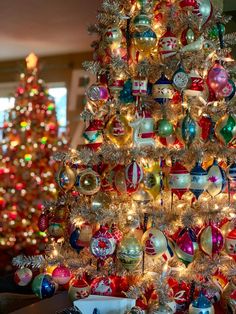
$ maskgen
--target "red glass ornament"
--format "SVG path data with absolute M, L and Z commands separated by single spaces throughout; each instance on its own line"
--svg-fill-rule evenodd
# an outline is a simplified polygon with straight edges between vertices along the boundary
M 42 213 L 39 218 L 38 223 L 38 227 L 41 232 L 43 232 L 48 228 L 49 224 L 49 220 L 48 216 L 44 213 Z
M 114 278 L 110 277 L 99 277 L 94 279 L 91 284 L 91 293 L 96 295 L 111 296 L 115 296 L 116 294 L 116 284 Z
M 213 122 L 210 117 L 206 115 L 202 115 L 199 121 L 198 120 L 198 124 L 201 130 L 200 138 L 205 142 L 209 140 L 212 130 L 213 126 Z
M 169 177 L 170 175 L 169 181 L 169 185 L 171 189 L 172 193 L 176 194 L 177 195 L 179 199 L 181 199 L 184 193 L 188 191 L 190 184 L 190 175 L 187 169 L 182 165 L 178 162 L 175 162 L 172 166 L 170 172 Z

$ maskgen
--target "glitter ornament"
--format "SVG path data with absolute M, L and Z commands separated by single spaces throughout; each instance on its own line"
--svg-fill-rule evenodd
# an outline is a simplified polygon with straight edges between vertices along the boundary
M 93 279 L 92 283 L 91 284 L 91 294 L 97 295 L 110 296 L 115 295 L 116 289 L 116 284 L 114 278 L 110 277 L 100 277 Z
M 184 193 L 188 191 L 191 182 L 190 175 L 187 169 L 178 162 L 175 162 L 172 166 L 170 170 L 169 177 L 169 186 L 171 190 L 171 192 L 177 195 L 179 199 L 181 199 Z
M 48 298 L 52 297 L 54 294 L 56 290 L 56 285 L 51 276 L 47 274 L 38 274 L 34 279 L 32 283 L 32 290 L 35 295 L 41 299 Z
M 141 166 L 134 160 L 131 163 L 126 166 L 125 173 L 126 179 L 132 186 L 136 186 L 140 183 L 143 178 L 143 171 Z
M 117 26 L 111 26 L 107 28 L 103 36 L 106 43 L 109 44 L 120 43 L 122 39 L 122 33 L 121 29 Z
M 207 76 L 207 83 L 210 88 L 215 92 L 221 91 L 226 85 L 228 82 L 228 78 L 229 80 L 228 74 L 224 67 L 218 62 L 220 61 L 216 61 L 215 63 L 210 69 Z
M 90 287 L 86 280 L 81 277 L 73 279 L 70 283 L 68 293 L 69 298 L 72 302 L 76 300 L 85 298 L 89 296 L 90 294 Z
M 163 137 L 167 137 L 171 135 L 172 133 L 173 135 L 174 130 L 173 126 L 171 122 L 165 118 L 161 118 L 163 119 L 158 120 L 156 130 L 158 136 Z
M 236 116 L 233 114 L 226 114 L 220 118 L 217 122 L 215 126 L 215 134 L 217 138 L 221 143 L 225 145 L 229 145 L 231 141 L 232 143 L 236 137 Z
M 236 182 L 236 162 L 232 163 L 227 169 L 227 177 L 228 177 L 230 181 L 235 182 Z
M 197 239 L 195 232 L 190 228 L 184 228 L 179 232 L 174 249 L 177 256 L 185 265 L 187 267 L 192 261 L 193 263 L 195 253 L 198 248 Z
M 136 48 L 141 51 L 146 52 L 146 53 L 151 52 L 152 49 L 155 48 L 157 41 L 157 36 L 155 32 L 150 28 L 146 29 L 148 30 L 140 31 L 135 31 L 133 34 L 133 41 Z
M 76 180 L 76 176 L 74 172 L 68 165 L 64 165 L 64 166 L 60 168 L 56 175 L 56 181 L 61 189 L 65 191 L 67 191 L 71 190 L 74 185 Z
M 201 96 L 204 90 L 204 81 L 202 77 L 200 75 L 196 69 L 195 70 L 191 70 L 190 74 L 189 72 L 190 83 L 188 88 L 184 90 L 184 95 L 193 97 L 197 97 Z
M 215 159 L 212 165 L 207 169 L 208 175 L 208 184 L 207 191 L 210 195 L 210 196 L 214 197 L 223 192 L 226 186 L 226 182 L 227 182 L 225 171 L 219 166 L 217 160 Z
M 83 137 L 85 138 L 85 143 L 87 147 L 92 149 L 93 150 L 97 150 L 102 144 L 103 140 L 102 131 L 103 121 L 97 119 L 93 119 L 95 120 L 90 121 L 89 126 L 85 129 L 83 133 Z
M 189 314 L 213 314 L 215 313 L 214 308 L 210 301 L 201 293 L 200 293 L 199 297 L 193 301 L 190 305 L 189 310 Z
M 118 246 L 117 251 L 117 257 L 121 263 L 124 268 L 129 271 L 133 270 L 139 265 L 142 258 L 143 252 L 141 244 L 139 242 L 136 237 L 132 234 L 127 234 L 122 240 Z
M 173 90 L 172 82 L 162 73 L 161 77 L 153 84 L 152 92 L 152 96 L 156 102 L 161 103 L 159 104 L 164 104 L 173 98 L 174 88 Z
M 190 190 L 194 195 L 197 199 L 198 199 L 201 194 L 207 189 L 208 185 L 208 175 L 207 171 L 203 169 L 200 162 L 196 162 L 195 166 L 194 167 L 190 172 L 190 179 L 191 181 L 190 186 Z
M 233 229 L 233 230 L 229 232 L 225 239 L 225 249 L 226 253 L 236 261 L 236 229 Z
M 106 259 L 114 253 L 116 246 L 116 242 L 112 234 L 109 232 L 107 227 L 103 226 L 101 226 L 99 230 L 95 232 L 95 233 L 92 237 L 90 244 L 90 249 L 92 254 L 97 258 L 101 260 L 105 260 Z
M 186 71 L 184 69 L 182 65 L 180 64 L 178 68 L 173 75 L 172 79 L 173 85 L 178 91 L 184 91 L 182 90 L 186 89 L 190 82 L 190 78 Z
M 132 130 L 130 126 L 126 117 L 120 114 L 116 114 L 110 118 L 105 128 L 105 136 L 114 144 L 119 147 L 121 147 L 129 143 L 132 135 Z
M 216 254 L 219 254 L 222 249 L 223 249 L 224 243 L 224 239 L 220 229 L 213 225 L 214 224 L 210 224 L 205 227 L 203 227 L 199 234 L 198 239 L 199 237 L 199 246 L 204 253 L 212 257 Z
M 71 278 L 71 273 L 68 267 L 61 265 L 62 266 L 58 266 L 53 270 L 52 274 L 52 278 L 54 281 L 55 282 L 59 284 L 59 285 L 63 285 L 69 282 Z
M 90 168 L 86 168 L 88 169 L 83 170 L 77 174 L 75 186 L 78 191 L 82 194 L 87 195 L 91 195 L 95 194 L 100 190 L 101 186 L 101 180 L 99 174 Z
M 17 270 L 16 271 L 14 274 L 14 281 L 17 285 L 21 286 L 25 286 L 29 284 L 32 279 L 33 275 L 31 270 L 28 268 L 21 268 Z
M 142 239 L 142 244 L 144 248 L 145 253 L 149 255 L 155 256 L 159 256 L 163 254 L 166 251 L 167 247 L 167 239 L 165 235 L 159 230 L 155 228 L 150 228 L 143 234 Z
M 41 232 L 42 232 L 46 231 L 49 225 L 49 219 L 48 215 L 47 215 L 44 213 L 42 213 L 39 218 L 38 223 L 38 227 Z
M 90 86 L 86 92 L 86 94 L 89 100 L 96 103 L 100 105 L 104 102 L 109 98 L 109 93 L 107 87 L 104 85 L 98 83 Z
M 177 46 L 178 48 L 177 40 L 176 36 L 172 33 L 170 28 L 167 28 L 167 30 L 160 38 L 158 44 L 158 49 L 159 53 L 163 58 L 167 58 L 171 56 L 174 56 L 177 52 Z
M 190 27 L 188 27 L 184 30 L 183 31 L 181 35 L 180 42 L 181 40 L 182 45 L 186 46 L 187 45 L 194 42 L 195 38 L 195 35 L 193 31 Z

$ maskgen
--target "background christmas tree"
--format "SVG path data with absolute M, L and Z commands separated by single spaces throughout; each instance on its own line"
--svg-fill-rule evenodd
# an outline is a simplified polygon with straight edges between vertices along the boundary
M 35 278 L 32 285 L 35 293 L 41 298 L 51 296 L 55 291 L 55 281 L 62 287 L 73 277 L 69 284 L 69 295 L 72 300 L 83 298 L 91 294 L 133 297 L 139 307 L 128 313 L 142 313 L 143 309 L 150 313 L 214 313 L 214 308 L 221 313 L 226 313 L 226 305 L 235 311 L 235 197 L 233 187 L 235 180 L 235 136 L 236 132 L 235 107 L 234 61 L 231 57 L 229 45 L 236 43 L 236 34 L 225 34 L 225 25 L 229 19 L 208 0 L 154 1 L 147 0 L 121 1 L 104 0 L 98 15 L 98 23 L 89 30 L 99 34 L 99 40 L 93 44 L 95 48 L 94 61 L 84 63 L 86 69 L 91 71 L 97 76 L 97 82 L 87 89 L 88 102 L 82 116 L 88 123 L 83 135 L 87 144 L 65 154 L 58 154 L 56 159 L 61 160 L 61 167 L 57 173 L 57 181 L 62 193 L 56 202 L 49 203 L 42 220 L 49 216 L 48 233 L 51 239 L 45 257 L 38 256 L 34 258 L 18 257 L 13 261 L 16 266 L 44 267 L 44 272 Z M 50 230 L 58 211 L 63 214 L 61 233 L 56 234 Z M 25 272 L 31 274 L 29 269 L 24 268 L 17 271 L 18 280 L 26 285 L 31 279 L 24 281 Z M 52 288 L 45 292 L 46 285 Z
M 63 140 L 58 138 L 58 125 L 56 115 L 54 100 L 50 96 L 44 83 L 38 76 L 38 71 L 37 58 L 34 54 L 30 54 L 26 59 L 27 67 L 26 73 L 21 75 L 20 83 L 16 91 L 15 107 L 9 112 L 9 117 L 4 123 L 1 155 L 0 178 L 1 182 L 0 187 L 1 213 L 0 250 L 9 256 L 8 265 L 16 252 L 39 252 L 43 250 L 42 244 L 45 242 L 45 234 L 39 232 L 37 224 L 39 215 L 41 214 L 43 207 L 43 202 L 56 197 L 57 193 L 54 181 L 54 162 L 52 158 L 53 153 L 62 148 Z M 2 258 L 3 265 L 7 267 L 7 259 Z

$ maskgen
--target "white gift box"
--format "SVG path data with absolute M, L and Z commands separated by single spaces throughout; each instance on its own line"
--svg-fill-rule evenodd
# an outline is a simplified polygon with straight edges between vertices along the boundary
M 131 309 L 135 304 L 136 300 L 135 299 L 123 298 L 115 297 L 103 296 L 95 295 L 91 295 L 87 297 L 87 298 L 74 301 L 74 306 L 76 306 L 82 313 L 83 314 L 93 314 L 93 312 L 95 308 L 100 311 L 100 314 L 124 314 L 124 312 Z

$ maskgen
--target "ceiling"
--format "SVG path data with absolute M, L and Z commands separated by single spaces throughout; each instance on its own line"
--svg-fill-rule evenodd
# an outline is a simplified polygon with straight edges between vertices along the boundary
M 0 0 L 0 61 L 23 58 L 30 52 L 33 51 L 40 56 L 80 52 L 89 50 L 92 39 L 87 32 L 88 25 L 95 22 L 97 9 L 101 0 L 9 0 Z M 236 10 L 236 0 L 225 0 L 225 11 Z

